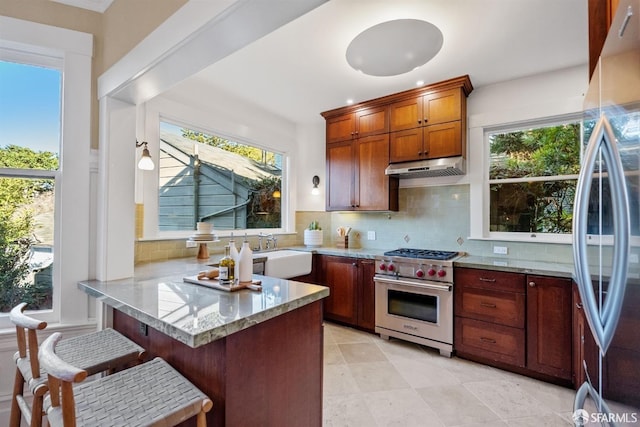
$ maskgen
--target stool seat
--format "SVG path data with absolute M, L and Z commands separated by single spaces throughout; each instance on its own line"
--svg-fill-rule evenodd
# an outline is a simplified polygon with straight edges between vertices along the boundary
M 198 416 L 198 426 L 205 426 L 205 414 L 213 407 L 210 399 L 164 360 L 158 357 L 150 361 L 118 372 L 111 375 L 66 388 L 67 393 L 72 393 L 75 411 L 76 426 L 109 427 L 123 426 L 132 427 L 155 426 L 169 426 L 178 424 L 194 416 Z M 55 353 L 55 344 L 60 338 L 60 333 L 55 333 L 44 341 L 39 352 L 40 363 L 48 373 L 50 386 L 49 395 L 45 399 L 44 405 L 50 426 L 69 426 L 63 423 L 64 413 L 71 405 L 65 406 L 65 390 L 64 383 L 81 382 L 87 373 L 62 361 Z M 56 404 L 57 388 L 53 382 L 61 382 L 62 398 Z
M 21 303 L 12 309 L 10 313 L 10 320 L 15 324 L 18 344 L 18 351 L 14 356 L 16 368 L 10 423 L 10 427 L 19 427 L 22 415 L 30 426 L 37 427 L 42 426 L 42 399 L 48 388 L 46 372 L 38 362 L 38 341 L 36 331 L 46 328 L 47 324 L 24 314 L 26 303 Z M 138 364 L 142 359 L 146 350 L 113 329 L 108 328 L 103 330 L 67 339 L 61 340 L 57 348 L 59 357 L 63 360 L 86 371 L 89 376 L 106 371 L 112 371 L 133 364 Z M 23 396 L 24 383 L 34 397 L 33 402 L 30 406 Z

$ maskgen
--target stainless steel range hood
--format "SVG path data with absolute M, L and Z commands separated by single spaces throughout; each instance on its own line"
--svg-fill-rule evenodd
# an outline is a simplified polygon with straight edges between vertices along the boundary
M 465 164 L 465 159 L 461 156 L 456 157 L 442 158 L 392 164 L 386 168 L 385 173 L 387 175 L 397 176 L 401 178 L 436 177 L 442 176 L 463 175 L 466 173 Z

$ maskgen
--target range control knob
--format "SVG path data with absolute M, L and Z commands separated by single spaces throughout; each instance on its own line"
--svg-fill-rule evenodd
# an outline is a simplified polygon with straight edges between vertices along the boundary
M 427 272 L 428 275 L 430 276 L 434 276 L 436 274 L 436 270 L 433 268 L 429 268 Z
M 424 277 L 425 273 L 424 272 L 422 269 L 418 269 L 415 274 L 416 276 L 416 277 L 420 278 Z
M 437 273 L 438 277 L 444 277 L 446 275 L 446 271 L 442 269 L 439 269 Z
M 388 271 L 391 272 L 395 271 L 395 266 L 393 264 L 389 264 L 389 266 L 387 268 Z
M 380 263 L 379 268 L 381 271 L 385 271 L 387 268 L 385 264 L 384 263 Z

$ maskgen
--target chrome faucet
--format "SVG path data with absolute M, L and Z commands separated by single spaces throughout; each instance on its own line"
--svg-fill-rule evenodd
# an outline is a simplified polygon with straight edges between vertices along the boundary
M 258 247 L 253 250 L 260 251 L 264 250 L 263 249 L 263 238 L 266 238 L 266 245 L 265 250 L 276 249 L 277 247 L 277 238 L 271 234 L 272 233 L 266 234 L 262 232 L 258 234 Z M 273 243 L 273 247 L 271 247 L 271 243 Z

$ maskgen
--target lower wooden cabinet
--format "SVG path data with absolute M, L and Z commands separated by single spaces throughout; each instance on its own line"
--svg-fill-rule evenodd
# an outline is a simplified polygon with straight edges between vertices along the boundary
M 526 327 L 527 337 L 527 367 L 532 370 L 568 381 L 572 380 L 572 283 L 571 279 L 528 275 L 526 279 L 527 285 L 527 323 Z
M 324 301 L 324 318 L 373 332 L 375 325 L 375 297 L 373 277 L 375 272 L 374 260 L 348 257 L 325 255 L 319 255 L 319 284 L 330 287 L 330 295 Z
M 555 379 L 566 384 L 572 383 L 572 291 L 570 279 L 468 268 L 456 268 L 454 273 L 455 323 L 454 348 L 459 355 L 508 369 L 512 368 L 521 373 Z

